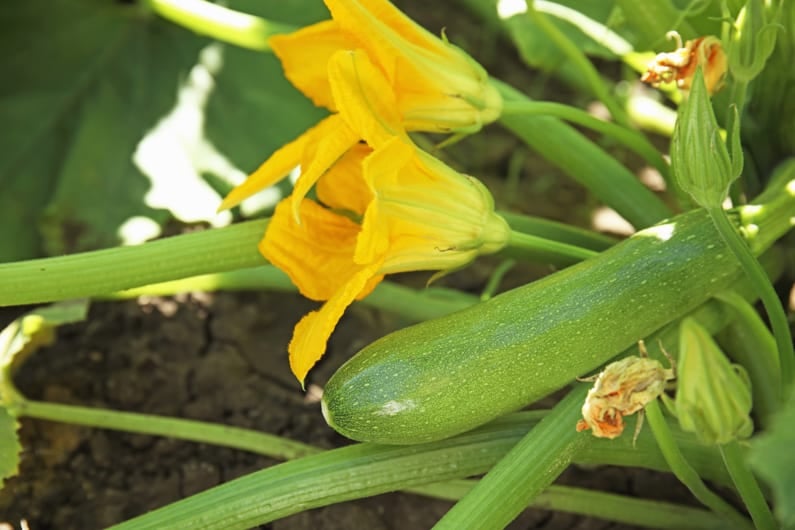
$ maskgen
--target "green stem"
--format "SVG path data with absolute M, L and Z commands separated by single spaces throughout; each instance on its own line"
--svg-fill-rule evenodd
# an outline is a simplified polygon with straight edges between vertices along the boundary
M 660 501 L 645 500 L 627 496 L 581 488 L 556 485 L 551 485 L 529 503 L 528 507 L 540 509 L 572 513 L 627 524 L 633 527 L 662 528 L 718 529 L 723 528 L 723 521 L 712 513 L 706 510 Z M 473 480 L 453 480 L 442 483 L 438 483 L 413 488 L 413 492 L 454 501 L 463 497 L 478 483 Z
M 521 259 L 544 262 L 559 266 L 565 266 L 573 264 L 597 255 L 599 252 L 519 232 L 511 231 L 508 247 L 502 251 L 502 254 Z
M 731 523 L 731 528 L 752 530 L 750 522 L 741 515 L 731 506 L 707 487 L 697 472 L 693 469 L 685 458 L 673 437 L 669 427 L 664 418 L 658 402 L 655 400 L 646 407 L 646 417 L 663 455 L 675 476 L 689 489 L 698 500 L 718 514 L 724 517 L 727 522 Z
M 584 111 L 572 106 L 558 103 L 529 101 L 517 102 L 508 101 L 503 103 L 502 115 L 522 115 L 526 116 L 541 115 L 553 116 L 588 128 L 610 137 L 637 153 L 662 174 L 666 182 L 670 181 L 670 167 L 656 148 L 640 133 L 617 124 L 599 119 Z
M 64 256 L 0 264 L 0 307 L 87 297 L 104 298 L 132 297 L 141 294 L 173 294 L 177 292 L 228 289 L 267 288 L 283 291 L 294 291 L 292 284 L 282 272 L 265 264 L 265 260 L 257 250 L 257 245 L 267 226 L 268 220 L 255 220 L 215 229 L 170 237 L 134 246 L 113 248 Z M 567 264 L 586 258 L 574 244 L 601 250 L 610 246 L 614 240 L 595 233 L 546 220 L 515 214 L 505 214 L 509 221 L 522 230 L 530 230 L 542 236 L 537 241 L 536 258 L 556 260 L 562 255 Z M 373 306 L 395 309 L 395 300 L 405 300 L 419 320 L 458 310 L 471 303 L 467 298 L 451 302 L 452 296 L 437 301 L 423 293 L 419 305 L 416 292 L 395 286 L 379 287 L 367 300 Z M 542 237 L 563 238 L 573 244 L 546 242 Z M 429 311 L 417 314 L 420 305 Z M 525 250 L 524 255 L 533 254 Z
M 493 297 L 497 291 L 501 282 L 508 271 L 515 266 L 516 262 L 512 259 L 508 259 L 503 261 L 498 265 L 490 276 L 487 283 L 482 292 L 480 298 L 481 301 L 485 301 Z
M 284 438 L 254 430 L 185 419 L 162 417 L 151 415 L 61 404 L 18 399 L 10 408 L 15 416 L 19 416 L 113 430 L 173 438 L 233 448 L 260 454 L 279 459 L 291 459 L 317 453 L 320 449 Z
M 490 470 L 485 477 L 434 526 L 436 530 L 477 528 L 481 530 L 504 528 L 538 495 L 550 485 L 592 439 L 589 435 L 578 433 L 574 427 L 588 389 L 585 385 L 573 390 Z
M 508 222 L 512 230 L 544 238 L 596 251 L 606 250 L 618 242 L 615 238 L 600 233 L 559 222 L 537 217 L 501 210 L 497 213 Z
M 262 265 L 265 261 L 256 248 L 267 225 L 267 220 L 257 220 L 209 230 L 167 238 L 134 246 L 114 248 L 57 257 L 0 264 L 0 307 L 96 296 L 165 281 Z
M 202 0 L 142 0 L 143 4 L 162 17 L 193 31 L 224 42 L 259 51 L 270 51 L 268 40 L 272 35 L 287 33 L 296 30 L 293 26 L 271 22 L 262 18 L 230 9 L 224 6 Z
M 565 55 L 583 76 L 594 93 L 605 105 L 616 122 L 625 126 L 629 126 L 629 120 L 625 112 L 609 92 L 603 80 L 594 66 L 578 46 L 553 24 L 549 21 L 546 15 L 536 9 L 530 0 L 527 4 L 527 15 Z
M 733 481 L 751 516 L 757 530 L 775 530 L 779 528 L 762 493 L 758 483 L 748 467 L 742 451 L 737 441 L 733 441 L 719 447 L 725 464 Z
M 788 321 L 786 315 L 777 295 L 766 273 L 755 257 L 722 208 L 718 207 L 708 209 L 711 218 L 721 236 L 741 264 L 747 276 L 758 293 L 768 315 L 777 344 L 781 374 L 783 394 L 780 399 L 784 399 L 793 380 L 793 375 L 795 368 L 795 355 Z

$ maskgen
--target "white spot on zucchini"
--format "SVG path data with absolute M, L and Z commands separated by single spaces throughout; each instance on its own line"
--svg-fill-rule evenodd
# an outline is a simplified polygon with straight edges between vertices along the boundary
M 383 405 L 380 410 L 376 411 L 375 414 L 383 416 L 393 416 L 405 411 L 414 409 L 417 406 L 413 399 L 409 399 L 402 401 L 390 400 Z

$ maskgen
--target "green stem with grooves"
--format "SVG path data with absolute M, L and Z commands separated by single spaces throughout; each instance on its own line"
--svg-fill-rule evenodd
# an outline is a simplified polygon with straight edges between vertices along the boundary
M 535 9 L 532 1 L 528 1 L 526 14 L 564 54 L 568 60 L 572 63 L 586 80 L 594 94 L 607 108 L 615 121 L 624 126 L 629 126 L 629 120 L 627 114 L 609 92 L 605 83 L 594 66 L 578 46 L 553 24 L 549 21 L 546 15 Z
M 464 498 L 460 501 L 434 526 L 434 530 L 462 530 L 472 528 L 484 530 L 505 528 L 530 502 L 553 482 L 568 466 L 579 452 L 593 440 L 590 435 L 577 432 L 569 418 L 578 415 L 588 389 L 585 384 L 571 391 L 546 417 L 508 452 Z
M 664 159 L 658 150 L 639 132 L 608 121 L 601 120 L 582 110 L 572 106 L 558 103 L 529 101 L 521 102 L 508 101 L 503 103 L 502 115 L 534 116 L 543 115 L 556 117 L 588 128 L 610 137 L 627 147 L 644 158 L 646 162 L 658 170 L 667 182 L 671 181 L 670 166 Z
M 195 32 L 224 42 L 259 51 L 270 51 L 268 40 L 272 35 L 293 32 L 296 28 L 290 25 L 275 23 L 253 15 L 233 10 L 224 6 L 202 0 L 142 0 L 142 4 L 164 18 Z
M 736 440 L 719 447 L 725 465 L 739 494 L 746 506 L 757 530 L 777 530 L 779 527 L 767 503 L 756 479 L 749 469 L 745 458 Z
M 708 208 L 711 218 L 722 238 L 735 255 L 752 284 L 758 293 L 768 315 L 777 345 L 781 372 L 782 390 L 781 401 L 785 400 L 792 382 L 795 371 L 795 355 L 788 321 L 786 315 L 777 295 L 766 273 L 755 257 L 722 208 Z
M 731 528 L 752 530 L 753 528 L 749 521 L 741 515 L 730 505 L 706 486 L 701 477 L 691 466 L 685 458 L 673 437 L 670 429 L 664 418 L 658 401 L 656 400 L 646 406 L 646 417 L 663 455 L 675 476 L 688 488 L 698 500 L 718 514 L 725 518 L 726 522 L 731 524 Z
M 206 274 L 259 266 L 267 263 L 257 250 L 257 245 L 267 225 L 268 220 L 257 220 L 235 224 L 221 229 L 213 229 L 166 238 L 134 246 L 120 247 L 63 256 L 0 264 L 0 306 L 19 305 L 97 296 L 160 282 Z

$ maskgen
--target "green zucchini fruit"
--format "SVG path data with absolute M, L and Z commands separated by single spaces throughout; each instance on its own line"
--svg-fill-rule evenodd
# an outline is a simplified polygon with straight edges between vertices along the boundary
M 672 320 L 696 308 L 714 294 L 730 286 L 742 274 L 738 263 L 704 210 L 688 212 L 636 234 L 598 256 L 458 312 L 399 330 L 368 345 L 340 368 L 327 383 L 322 402 L 323 413 L 330 427 L 353 440 L 393 444 L 412 444 L 445 438 L 475 427 L 501 415 L 520 408 L 570 383 L 576 376 L 588 375 L 603 363 Z

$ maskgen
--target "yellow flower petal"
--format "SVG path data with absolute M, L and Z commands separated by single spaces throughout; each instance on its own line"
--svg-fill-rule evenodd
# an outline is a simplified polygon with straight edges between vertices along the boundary
M 300 163 L 307 147 L 312 142 L 324 138 L 333 133 L 340 123 L 344 124 L 336 114 L 322 120 L 316 125 L 305 132 L 297 138 L 276 151 L 255 171 L 244 182 L 233 189 L 224 199 L 218 209 L 220 211 L 234 207 L 247 198 L 254 194 L 279 182 Z
M 352 212 L 360 216 L 364 215 L 365 211 L 373 196 L 362 174 L 362 166 L 364 159 L 373 151 L 367 145 L 360 143 L 354 146 L 321 177 L 317 183 L 316 192 L 318 199 L 325 205 L 332 209 Z
M 290 366 L 292 371 L 303 386 L 305 378 L 308 372 L 324 354 L 330 336 L 346 309 L 371 282 L 381 264 L 375 263 L 358 271 L 322 306 L 320 310 L 311 312 L 302 318 L 295 328 L 293 336 L 288 348 Z
M 372 63 L 363 50 L 343 50 L 334 54 L 328 62 L 328 75 L 333 95 L 341 115 L 352 129 L 358 131 L 363 139 L 371 146 L 376 148 L 394 136 L 404 132 L 393 89 L 381 72 Z
M 303 168 L 301 175 L 296 182 L 292 195 L 294 199 L 293 206 L 293 214 L 296 222 L 300 223 L 299 205 L 301 201 L 324 173 L 330 169 L 344 154 L 359 142 L 361 136 L 356 131 L 352 130 L 337 113 L 324 119 L 325 126 L 322 132 L 318 131 L 316 145 L 311 146 L 311 158 L 307 166 Z M 305 152 L 303 159 L 308 159 Z
M 502 107 L 502 97 L 489 82 L 487 72 L 467 54 L 455 46 L 437 37 L 415 23 L 386 0 L 326 0 L 327 5 L 340 29 L 353 35 L 370 59 L 380 70 L 395 95 L 398 110 L 405 129 L 446 133 L 455 131 L 470 133 L 499 118 Z
M 394 81 L 397 74 L 395 70 L 395 56 L 399 54 L 398 48 L 405 45 L 404 41 L 427 50 L 437 50 L 443 44 L 441 40 L 414 22 L 389 2 L 384 0 L 367 0 L 363 2 L 356 0 L 325 0 L 326 5 L 341 29 L 359 36 L 360 45 L 383 67 L 390 81 Z
M 327 76 L 326 64 L 333 53 L 341 49 L 352 49 L 357 47 L 357 42 L 348 34 L 341 31 L 336 21 L 328 20 L 301 29 L 290 34 L 271 37 L 269 43 L 281 62 L 286 76 L 290 82 L 317 105 L 336 111 Z
M 446 270 L 464 265 L 480 254 L 496 252 L 507 243 L 510 230 L 504 219 L 494 213 L 492 196 L 480 182 L 457 172 L 399 138 L 395 137 L 368 156 L 363 165 L 364 176 L 375 197 L 365 213 L 353 260 L 361 264 L 370 262 L 382 255 L 386 256 L 381 271 L 386 274 L 414 270 Z
M 301 201 L 299 211 L 304 222 L 300 225 L 296 223 L 292 214 L 294 198 L 288 197 L 279 203 L 269 223 L 264 237 L 259 246 L 260 252 L 273 264 L 288 274 L 301 293 L 308 298 L 318 301 L 328 300 L 360 267 L 351 262 L 360 226 L 346 217 L 337 214 L 308 199 Z

